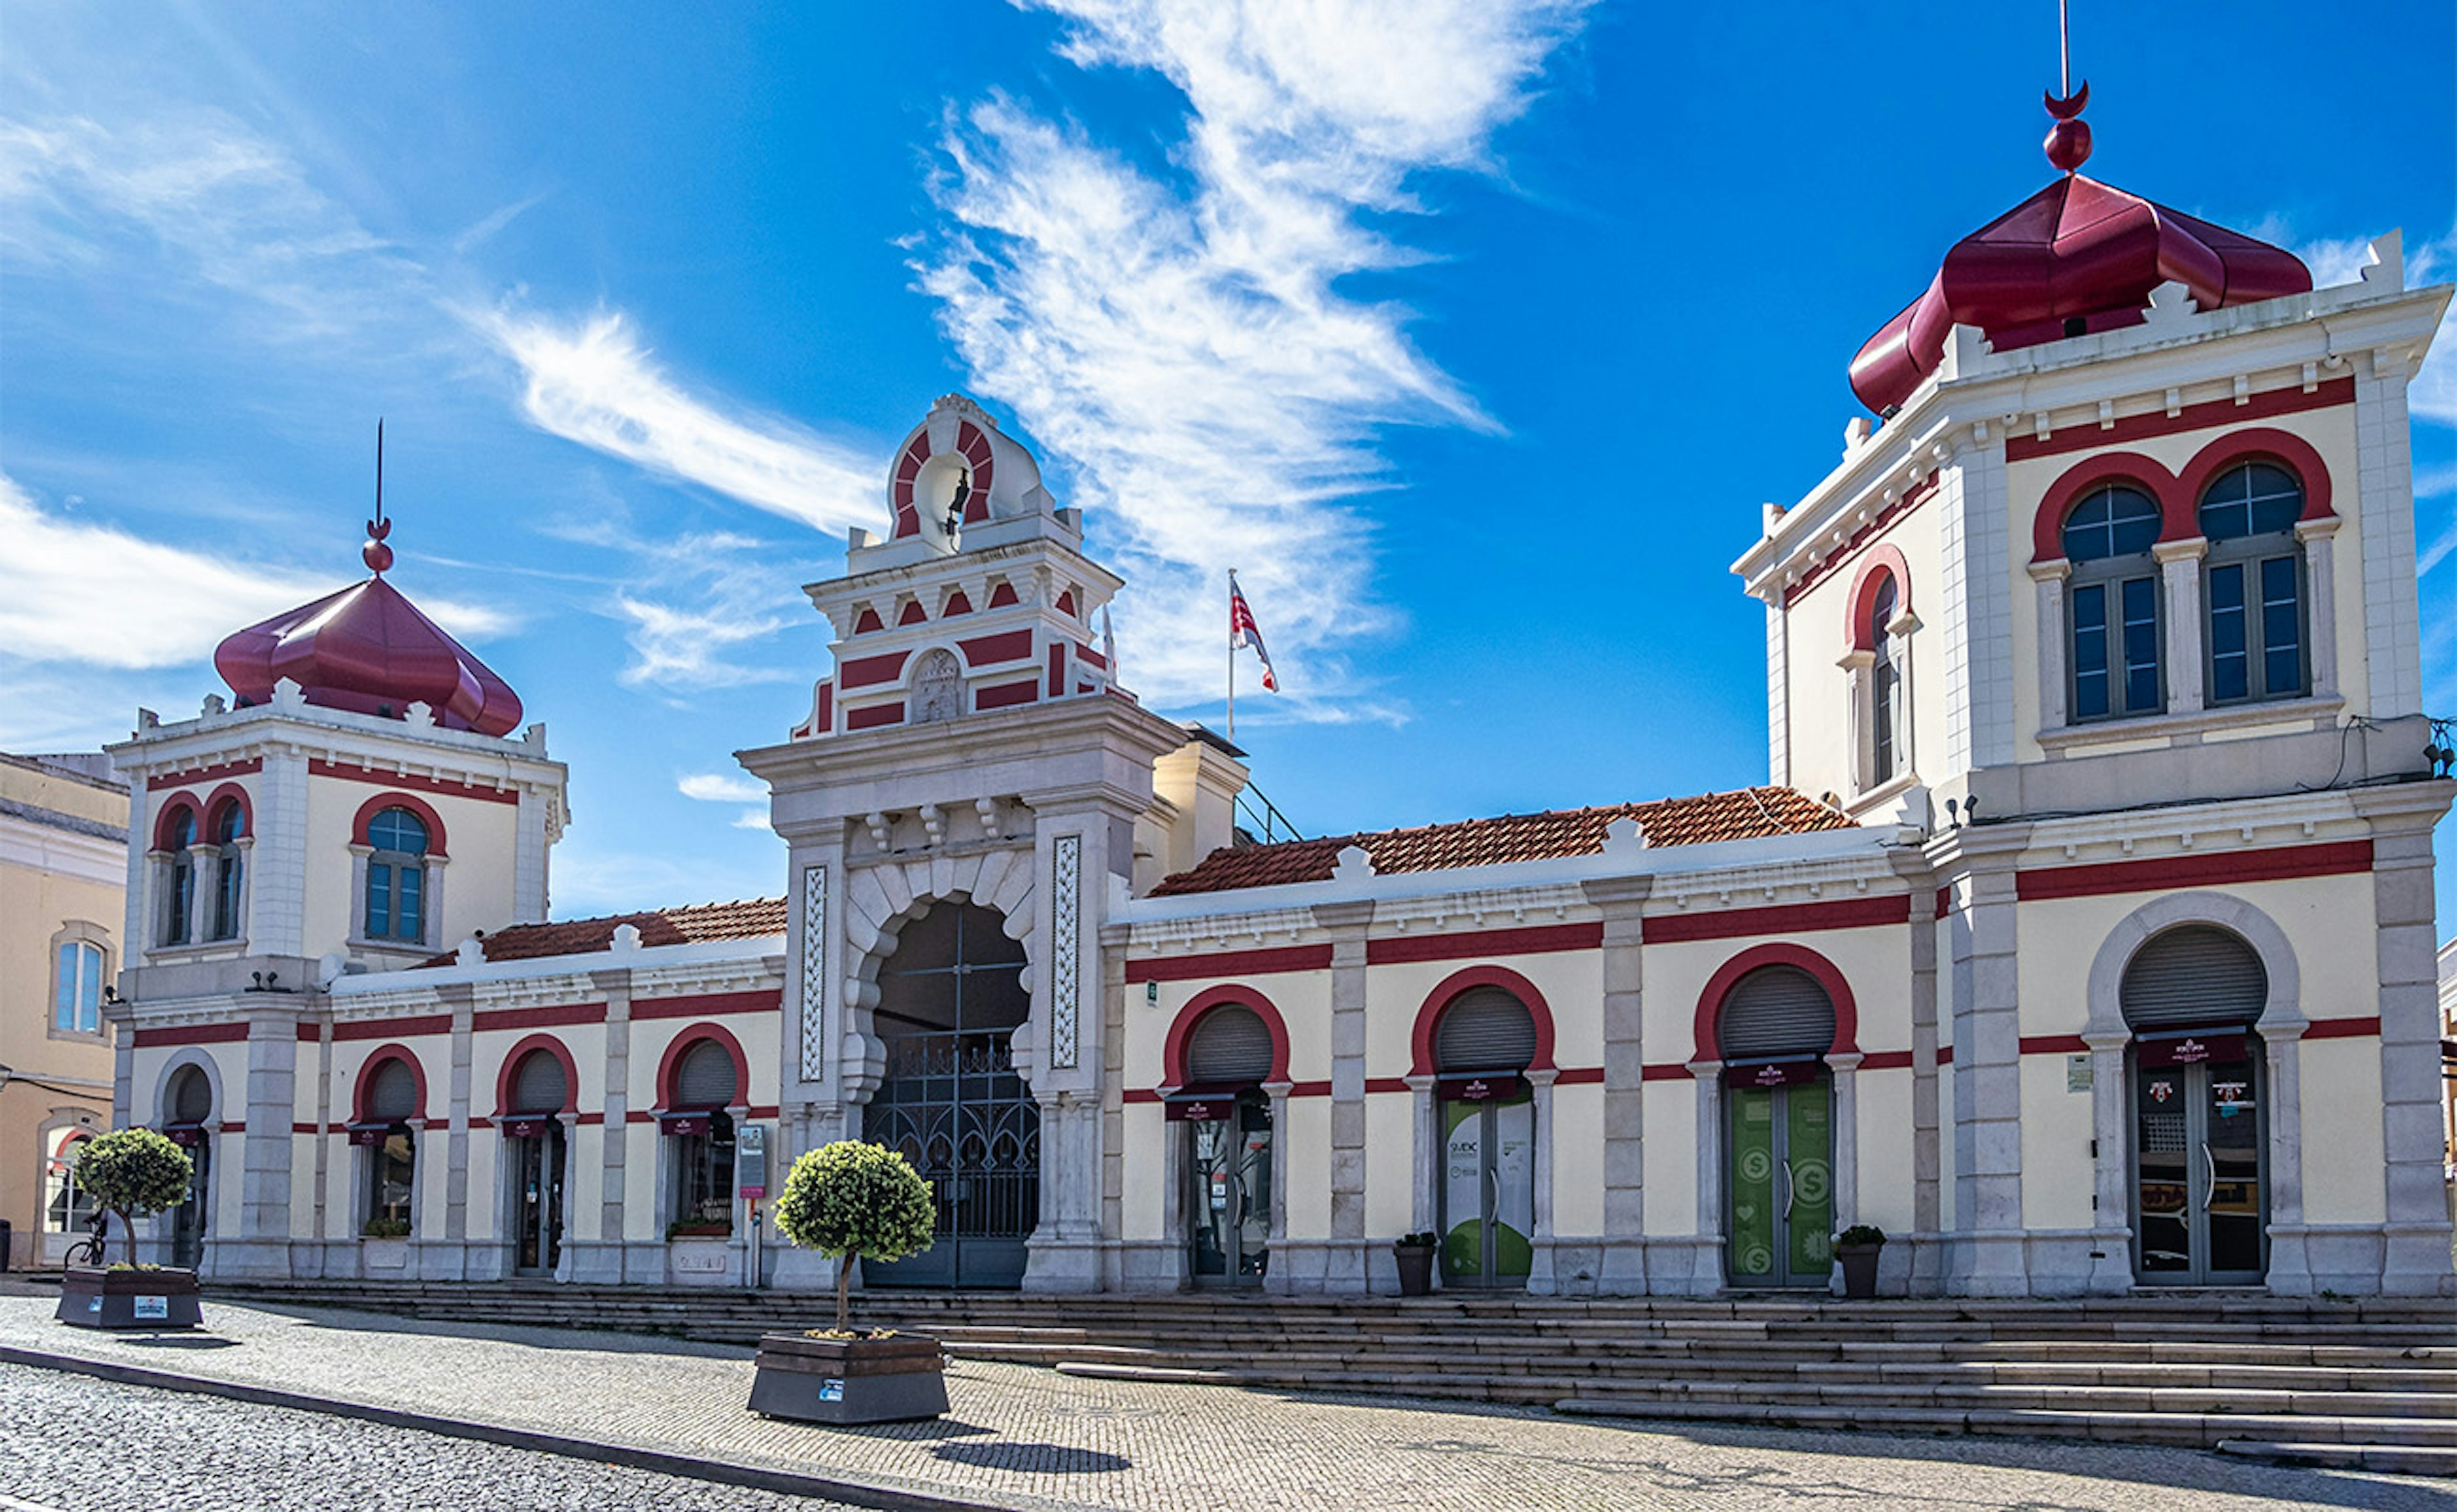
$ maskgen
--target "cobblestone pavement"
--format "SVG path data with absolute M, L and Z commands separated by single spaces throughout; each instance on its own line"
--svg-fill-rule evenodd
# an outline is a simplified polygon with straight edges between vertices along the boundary
M 752 1373 L 748 1351 L 648 1336 L 437 1323 L 336 1311 L 207 1306 L 213 1336 L 104 1335 L 52 1323 L 49 1298 L 0 1296 L 0 1343 L 745 1464 L 779 1467 L 1009 1505 L 1152 1509 L 1167 1512 L 1357 1512 L 1392 1508 L 1503 1512 L 1598 1509 L 1969 1512 L 2017 1508 L 2027 1512 L 2268 1512 L 2290 1507 L 2452 1512 L 2457 1497 L 2431 1481 L 2262 1466 L 2188 1450 L 2122 1445 L 1587 1422 L 1530 1410 L 1081 1379 L 1022 1367 L 960 1361 L 950 1369 L 951 1414 L 939 1422 L 846 1429 L 764 1420 L 743 1410 Z M 438 1448 L 444 1460 L 496 1452 L 455 1440 Z M 749 1492 L 722 1491 L 724 1506 L 751 1505 Z
M 156 1512 L 173 1506 L 196 1512 L 361 1512 L 366 1508 L 504 1512 L 824 1512 L 835 1504 L 301 1412 L 125 1385 L 24 1366 L 0 1365 L 0 1509 L 27 1506 L 48 1512 Z M 146 1448 L 141 1460 L 125 1447 L 140 1440 Z

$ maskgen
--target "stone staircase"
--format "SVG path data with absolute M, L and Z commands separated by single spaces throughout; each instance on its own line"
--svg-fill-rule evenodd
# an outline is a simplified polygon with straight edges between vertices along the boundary
M 2183 1292 L 2083 1300 L 1567 1299 L 1455 1293 L 1425 1298 L 1270 1298 L 1243 1295 L 1039 1296 L 870 1292 L 857 1302 L 862 1322 L 935 1333 L 957 1357 L 1035 1365 L 1080 1377 L 1418 1397 L 1547 1407 L 1577 1416 L 2179 1444 L 2264 1459 L 2408 1473 L 2457 1475 L 2457 1305 L 2446 1301 L 2293 1299 Z M 208 1299 L 354 1307 L 438 1319 L 641 1331 L 747 1345 L 764 1332 L 824 1321 L 831 1299 L 809 1295 L 546 1285 L 305 1282 L 273 1286 L 212 1285 Z

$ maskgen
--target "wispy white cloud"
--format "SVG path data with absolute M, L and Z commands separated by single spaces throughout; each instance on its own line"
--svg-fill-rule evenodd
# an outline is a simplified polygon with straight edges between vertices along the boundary
M 2414 417 L 2430 424 L 2457 426 L 2457 303 L 2443 317 L 2429 357 L 2408 385 L 2408 405 Z M 2316 287 L 2332 287 L 2358 281 L 2370 261 L 2370 237 L 2321 238 L 2292 244 L 2292 248 L 2310 269 Z M 2411 288 L 2457 278 L 2457 226 L 2428 240 L 2408 238 L 2405 250 L 2406 286 Z M 2264 220 L 2254 234 L 2285 243 L 2283 221 L 2274 217 Z
M 884 513 L 883 470 L 877 458 L 828 443 L 789 422 L 686 391 L 656 363 L 623 313 L 604 311 L 571 321 L 499 309 L 470 312 L 469 321 L 519 366 L 525 383 L 523 412 L 539 428 L 670 478 L 686 481 L 774 513 L 832 531 L 857 523 L 878 525 Z
M 769 830 L 769 795 L 765 786 L 738 772 L 686 774 L 677 779 L 677 790 L 685 797 L 695 800 L 740 805 L 732 827 L 759 831 Z
M 1237 568 L 1273 645 L 1291 706 L 1312 717 L 1353 715 L 1357 709 L 1341 647 L 1390 623 L 1373 590 L 1372 532 L 1356 496 L 1390 483 L 1374 436 L 1387 424 L 1492 425 L 1471 397 L 1409 342 L 1409 312 L 1340 291 L 1343 277 L 1414 261 L 1416 255 L 1367 225 L 1364 213 L 1419 211 L 1410 182 L 1425 170 L 1488 168 L 1495 130 L 1525 110 L 1547 57 L 1580 23 L 1580 0 L 1438 0 L 1294 7 L 1254 0 L 1047 0 L 1075 25 L 1062 50 L 1076 63 L 1152 70 L 1182 91 L 1191 113 L 1175 155 L 1185 184 L 1147 174 L 1074 128 L 997 95 L 950 119 L 935 194 L 952 224 L 919 249 L 916 272 L 981 389 L 1015 408 L 1024 426 L 1063 464 L 1132 586 L 1120 614 L 1128 682 L 1160 702 L 1201 702 L 1218 694 L 1224 571 Z

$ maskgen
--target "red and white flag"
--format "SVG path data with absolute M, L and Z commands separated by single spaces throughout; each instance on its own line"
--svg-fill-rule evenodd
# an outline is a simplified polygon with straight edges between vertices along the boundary
M 1276 674 L 1252 612 L 1236 583 L 1232 572 L 1229 612 L 1230 642 L 1232 649 L 1249 647 L 1254 651 L 1263 668 L 1263 686 L 1268 691 L 1278 692 Z

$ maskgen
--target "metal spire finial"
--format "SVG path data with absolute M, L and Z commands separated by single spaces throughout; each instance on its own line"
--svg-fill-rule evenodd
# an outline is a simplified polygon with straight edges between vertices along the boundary
M 367 522 L 368 540 L 362 548 L 362 559 L 370 570 L 379 576 L 394 563 L 393 549 L 385 543 L 392 526 L 384 511 L 382 490 L 383 420 L 379 418 L 376 449 L 374 517 Z
M 2077 117 L 2088 103 L 2089 88 L 2086 80 L 2076 92 L 2071 79 L 2069 0 L 2058 0 L 2061 94 L 2046 94 L 2043 103 L 2055 121 L 2043 146 L 2053 166 L 2068 174 L 2075 173 L 2091 155 L 2092 145 L 2091 128 Z

